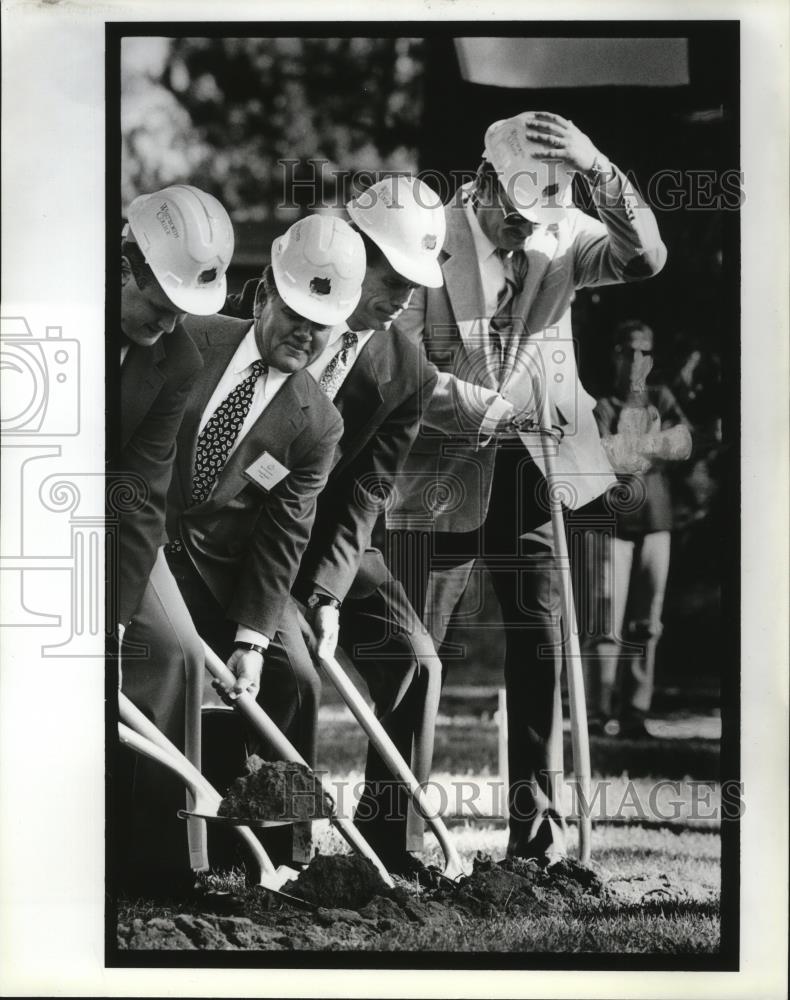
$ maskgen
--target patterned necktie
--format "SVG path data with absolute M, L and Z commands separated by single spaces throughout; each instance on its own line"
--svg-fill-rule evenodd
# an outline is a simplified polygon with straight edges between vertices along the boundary
M 261 359 L 252 362 L 250 374 L 232 390 L 214 412 L 198 437 L 192 487 L 192 505 L 199 504 L 206 500 L 225 464 L 251 406 L 256 382 L 260 376 L 266 374 L 268 367 Z
M 498 296 L 496 311 L 489 324 L 489 336 L 495 355 L 501 364 L 503 357 L 503 340 L 512 329 L 513 323 L 512 304 L 522 290 L 526 276 L 527 264 L 526 253 L 522 250 L 517 250 L 511 253 L 501 249 L 496 249 L 503 266 L 505 283 Z
M 335 397 L 350 366 L 351 353 L 358 344 L 358 333 L 349 330 L 344 333 L 340 350 L 332 358 L 319 379 L 319 385 L 331 401 Z

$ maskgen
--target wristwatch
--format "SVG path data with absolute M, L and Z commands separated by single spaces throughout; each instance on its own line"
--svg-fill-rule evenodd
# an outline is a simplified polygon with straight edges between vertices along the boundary
M 330 606 L 340 610 L 341 602 L 335 598 L 327 594 L 317 593 L 312 593 L 307 599 L 306 605 L 310 610 L 314 610 L 320 607 Z
M 237 649 L 242 649 L 248 651 L 258 652 L 263 658 L 265 654 L 265 649 L 263 646 L 249 642 L 243 641 L 235 641 L 233 646 Z

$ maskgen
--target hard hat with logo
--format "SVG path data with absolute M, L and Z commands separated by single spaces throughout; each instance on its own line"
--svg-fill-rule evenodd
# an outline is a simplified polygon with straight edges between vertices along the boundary
M 273 242 L 271 256 L 273 273 L 278 292 L 289 307 L 309 320 L 324 325 L 334 325 L 345 321 L 359 302 L 366 266 L 364 245 L 359 235 L 343 220 L 334 216 L 313 214 L 299 220 Z
M 445 214 L 439 196 L 419 178 L 400 175 L 387 178 L 373 185 L 347 204 L 347 210 L 351 219 L 382 251 L 394 269 L 409 280 L 428 287 L 439 287 L 444 283 L 438 257 L 444 241 L 446 230 Z
M 212 315 L 224 305 L 227 292 L 226 271 L 234 251 L 234 236 L 231 220 L 220 202 L 209 194 L 189 185 L 173 185 L 152 194 L 138 196 L 129 206 L 127 239 L 130 233 L 164 292 L 177 308 L 193 315 Z
M 486 130 L 484 156 L 497 172 L 501 184 L 514 208 L 526 219 L 541 224 L 549 224 L 561 221 L 572 203 L 572 173 L 559 161 L 544 162 L 534 156 L 544 151 L 542 146 L 527 139 L 526 133 L 531 112 L 524 112 L 514 117 L 495 122 Z

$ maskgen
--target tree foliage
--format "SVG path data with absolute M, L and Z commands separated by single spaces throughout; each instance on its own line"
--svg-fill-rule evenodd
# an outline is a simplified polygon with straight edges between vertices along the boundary
M 422 113 L 423 43 L 419 38 L 287 38 L 219 39 L 197 38 L 127 38 L 123 44 L 123 207 L 136 195 L 173 182 L 191 182 L 217 195 L 236 219 L 270 217 L 284 200 L 284 179 L 290 175 L 303 182 L 316 176 L 310 161 L 326 161 L 318 170 L 324 185 L 316 192 L 318 202 L 350 196 L 349 180 L 357 172 L 416 170 L 418 138 Z M 306 205 L 310 192 L 302 187 L 296 199 Z M 284 160 L 299 161 L 295 166 L 282 167 Z

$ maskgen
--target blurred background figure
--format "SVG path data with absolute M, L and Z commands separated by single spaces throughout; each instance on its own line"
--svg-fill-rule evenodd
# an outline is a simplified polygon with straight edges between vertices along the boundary
M 653 698 L 656 648 L 662 629 L 661 618 L 669 566 L 673 513 L 667 463 L 688 458 L 692 446 L 687 420 L 668 386 L 645 384 L 653 364 L 654 337 L 651 328 L 638 319 L 619 323 L 614 336 L 612 392 L 600 398 L 594 410 L 605 449 L 618 478 L 618 485 L 604 502 L 614 519 L 613 532 L 606 537 L 594 564 L 588 568 L 594 608 L 601 610 L 600 632 L 588 642 L 587 657 L 590 720 L 591 730 L 631 738 L 651 737 L 644 723 Z

